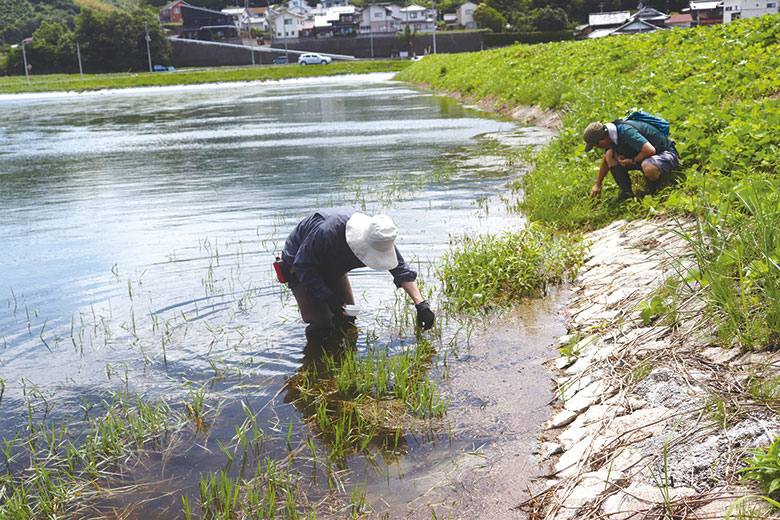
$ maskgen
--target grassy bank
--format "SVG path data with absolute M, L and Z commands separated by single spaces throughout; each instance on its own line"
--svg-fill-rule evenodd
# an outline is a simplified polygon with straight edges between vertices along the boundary
M 402 70 L 410 65 L 410 61 L 363 61 L 357 62 L 334 63 L 326 66 L 309 66 L 305 67 L 296 65 L 229 67 L 194 69 L 183 69 L 172 72 L 141 72 L 106 74 L 85 74 L 83 79 L 77 74 L 32 75 L 29 84 L 24 76 L 0 77 L 0 93 L 48 92 L 53 91 L 84 91 L 114 88 L 120 88 L 245 81 L 258 81 L 294 78 L 382 72 L 393 72 Z
M 598 150 L 586 154 L 583 150 L 582 132 L 589 122 L 618 119 L 635 106 L 669 119 L 682 163 L 682 188 L 667 192 L 663 207 L 691 210 L 706 187 L 709 202 L 736 201 L 733 187 L 750 178 L 775 179 L 780 160 L 780 16 L 768 16 L 712 27 L 657 32 L 645 35 L 584 41 L 559 42 L 533 46 L 521 45 L 469 54 L 429 56 L 399 74 L 398 78 L 476 99 L 487 98 L 512 105 L 534 105 L 558 111 L 563 118 L 559 136 L 541 153 L 534 158 L 536 169 L 524 179 L 525 200 L 522 207 L 533 220 L 548 222 L 562 228 L 595 227 L 614 219 L 617 213 L 599 202 L 588 199 L 601 156 Z M 635 214 L 657 211 L 658 200 L 648 199 L 632 208 Z M 617 192 L 609 179 L 605 197 Z
M 658 32 L 647 35 L 513 47 L 458 56 L 432 55 L 399 74 L 399 78 L 475 100 L 495 100 L 497 110 L 520 105 L 533 105 L 556 112 L 562 117 L 559 135 L 538 154 L 521 153 L 534 167 L 518 184 L 525 196 L 519 207 L 533 220 L 562 229 L 594 229 L 618 218 L 650 217 L 660 213 L 693 217 L 696 224 L 691 231 L 680 224 L 678 232 L 689 245 L 687 254 L 675 260 L 679 277 L 640 308 L 643 318 L 666 315 L 668 323 L 677 323 L 680 314 L 688 313 L 710 326 L 713 344 L 750 350 L 780 350 L 780 181 L 777 177 L 780 166 L 780 15 L 738 21 L 720 26 Z M 602 199 L 589 199 L 603 153 L 599 149 L 585 154 L 582 132 L 590 121 L 613 121 L 635 108 L 661 115 L 671 122 L 671 133 L 681 157 L 681 168 L 657 196 L 635 199 L 617 207 L 604 201 L 618 192 L 609 176 Z M 778 452 L 778 439 L 769 447 L 752 451 L 743 474 L 762 485 L 765 499 L 776 507 Z M 746 409 L 756 404 L 772 414 L 780 413 L 776 376 L 772 374 L 740 381 L 747 388 L 772 389 L 739 398 L 718 394 L 713 398 Z M 639 185 L 645 184 L 638 173 L 633 180 Z
M 529 157 L 535 168 L 520 181 L 525 197 L 520 207 L 532 219 L 563 229 L 592 229 L 620 217 L 641 217 L 670 212 L 700 215 L 704 223 L 699 233 L 689 238 L 696 270 L 682 273 L 684 290 L 700 291 L 718 328 L 721 344 L 729 345 L 736 340 L 744 348 L 777 348 L 780 341 L 780 291 L 775 280 L 780 279 L 780 229 L 776 203 L 780 185 L 776 175 L 780 167 L 780 16 L 766 16 L 713 27 L 656 32 L 646 35 L 506 48 L 462 55 L 433 55 L 400 73 L 398 78 L 476 99 L 495 99 L 497 105 L 535 105 L 561 113 L 560 134 L 540 153 Z M 669 119 L 682 162 L 674 183 L 669 183 L 658 197 L 645 197 L 617 207 L 589 197 L 603 153 L 597 149 L 585 154 L 581 132 L 590 121 L 609 121 L 621 117 L 635 106 Z M 617 189 L 609 176 L 603 198 L 611 198 Z M 636 171 L 635 182 L 644 184 Z

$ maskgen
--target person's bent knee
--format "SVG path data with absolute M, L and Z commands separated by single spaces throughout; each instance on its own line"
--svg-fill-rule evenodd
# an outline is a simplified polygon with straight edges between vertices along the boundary
M 641 163 L 641 167 L 644 175 L 648 180 L 652 181 L 656 181 L 660 178 L 661 172 L 657 165 L 647 159 Z

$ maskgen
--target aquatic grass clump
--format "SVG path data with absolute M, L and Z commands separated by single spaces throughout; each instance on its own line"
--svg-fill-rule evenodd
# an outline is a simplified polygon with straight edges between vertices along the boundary
M 438 266 L 438 271 L 446 298 L 445 304 L 455 312 L 471 312 L 506 306 L 521 298 L 543 292 L 549 283 L 559 283 L 567 274 L 574 277 L 585 256 L 586 246 L 579 234 L 557 233 L 539 224 L 533 224 L 519 232 L 507 232 L 500 236 L 490 235 L 463 238 L 456 249 L 449 251 Z
M 4 474 L 0 475 L 0 518 L 29 519 L 75 516 L 88 507 L 91 499 L 121 492 L 112 484 L 121 472 L 121 468 L 142 453 L 155 450 L 163 451 L 171 440 L 170 436 L 183 425 L 183 419 L 164 402 L 147 403 L 140 399 L 117 393 L 102 400 L 91 415 L 85 410 L 86 418 L 79 422 L 63 421 L 59 426 L 34 422 L 31 414 L 25 435 L 19 432 L 13 439 L 3 438 Z
M 325 353 L 316 362 L 305 365 L 287 383 L 288 397 L 303 414 L 307 422 L 327 447 L 329 460 L 342 460 L 351 453 L 366 450 L 371 444 L 396 450 L 400 438 L 421 420 L 440 418 L 446 413 L 449 402 L 442 397 L 439 382 L 428 374 L 431 362 L 436 353 L 435 349 L 421 337 L 417 343 L 392 356 L 387 346 L 377 344 L 370 334 L 365 351 L 361 356 L 355 348 L 344 347 L 336 353 Z
M 247 519 L 251 518 L 264 519 L 315 519 L 316 515 L 313 506 L 309 505 L 298 484 L 300 477 L 290 466 L 273 459 L 267 458 L 256 463 L 254 476 L 248 480 L 231 478 L 224 469 L 208 475 L 201 475 L 199 488 L 201 514 L 200 518 L 218 520 Z M 189 497 L 182 496 L 184 519 L 190 520 L 193 516 Z

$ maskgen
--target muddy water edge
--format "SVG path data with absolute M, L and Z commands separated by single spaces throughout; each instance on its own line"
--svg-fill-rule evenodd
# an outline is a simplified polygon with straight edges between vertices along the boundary
M 425 292 L 435 305 L 439 297 L 435 261 L 449 245 L 447 237 L 522 228 L 522 217 L 510 211 L 506 185 L 522 170 L 506 158 L 514 148 L 541 145 L 553 134 L 545 128 L 521 128 L 438 97 L 380 79 L 245 87 L 225 93 L 203 87 L 187 92 L 185 106 L 164 109 L 182 98 L 177 89 L 39 100 L 2 100 L 9 129 L 27 121 L 24 134 L 8 134 L 2 173 L 4 280 L 11 290 L 4 309 L 0 373 L 5 484 L 18 493 L 1 504 L 18 517 L 61 515 L 135 518 L 228 517 L 252 499 L 247 481 L 278 489 L 278 497 L 264 497 L 269 517 L 344 517 L 439 518 L 518 517 L 528 480 L 537 473 L 536 433 L 548 414 L 553 387 L 540 362 L 550 357 L 553 340 L 565 331 L 559 312 L 565 289 L 477 321 L 439 313 L 439 327 L 424 340 L 433 355 L 424 360 L 429 401 L 448 410 L 441 418 L 427 412 L 395 434 L 333 457 L 332 433 L 316 428 L 311 411 L 295 402 L 286 382 L 302 368 L 303 329 L 288 293 L 273 282 L 269 259 L 296 221 L 316 206 L 346 204 L 393 215 L 404 233 L 400 246 L 425 283 Z M 378 347 L 394 357 L 419 347 L 412 329 L 413 312 L 375 272 L 355 272 L 358 303 L 364 308 L 357 336 L 358 358 Z M 312 143 L 304 154 L 295 143 Z

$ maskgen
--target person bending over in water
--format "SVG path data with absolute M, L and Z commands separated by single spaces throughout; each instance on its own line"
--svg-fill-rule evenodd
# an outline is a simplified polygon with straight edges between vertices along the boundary
M 417 312 L 417 324 L 423 331 L 432 328 L 435 316 L 428 303 L 423 299 L 416 282 L 417 273 L 407 265 L 395 245 L 397 229 L 391 218 L 380 214 L 370 216 L 351 208 L 330 208 L 316 211 L 302 220 L 288 236 L 281 254 L 282 269 L 284 277 L 298 304 L 303 321 L 307 323 L 307 336 L 328 334 L 332 330 L 354 322 L 354 317 L 345 314 L 345 305 L 354 305 L 354 298 L 347 273 L 354 269 L 366 266 L 375 270 L 389 270 L 397 287 L 402 287 L 415 304 Z

